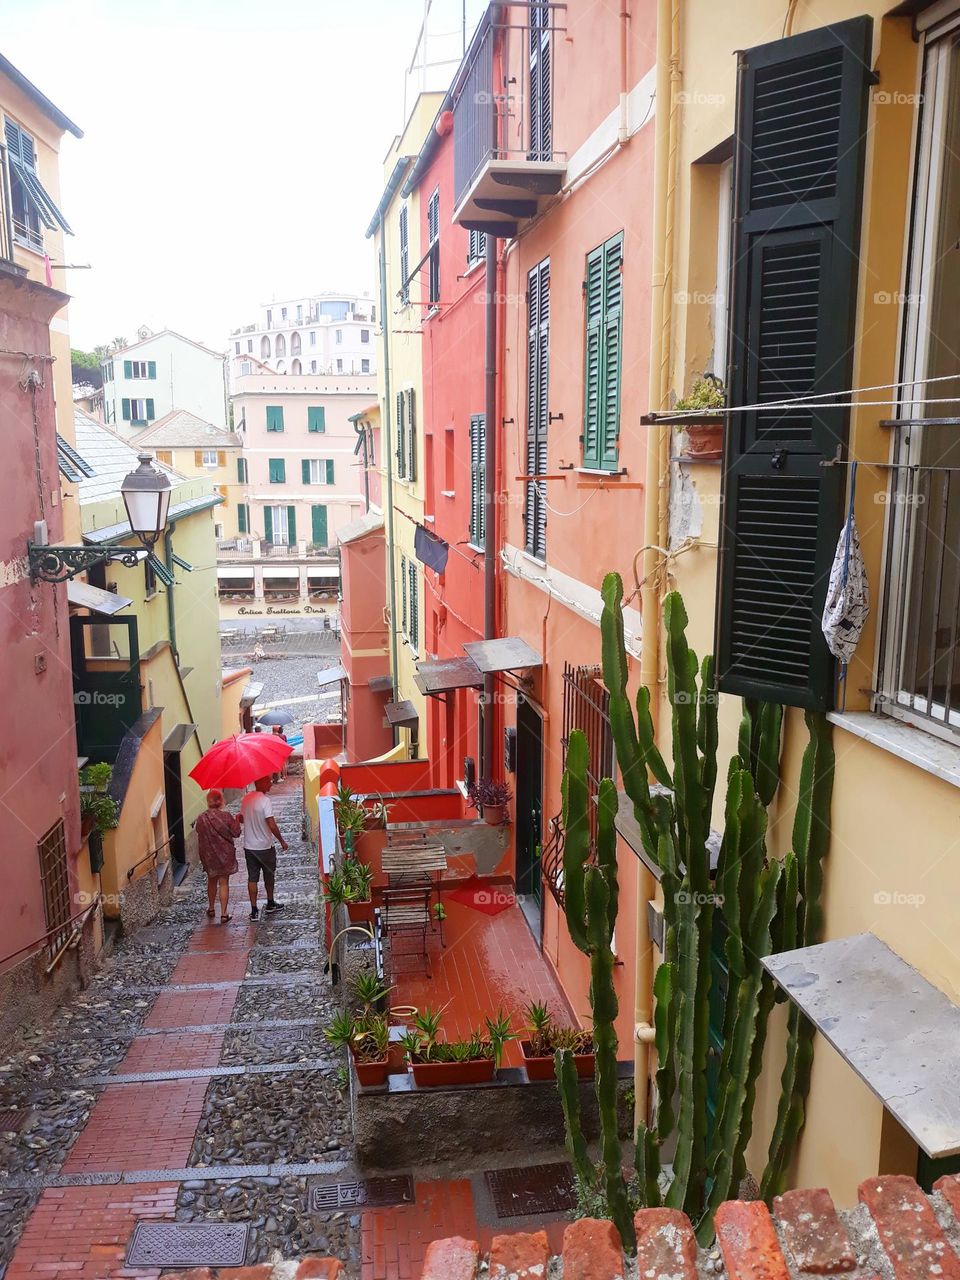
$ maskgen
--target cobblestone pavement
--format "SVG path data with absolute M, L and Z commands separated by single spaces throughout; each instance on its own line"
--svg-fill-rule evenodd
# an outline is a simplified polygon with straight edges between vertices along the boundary
M 159 1269 L 125 1266 L 126 1248 L 137 1221 L 249 1223 L 248 1264 L 266 1260 L 276 1249 L 287 1258 L 314 1252 L 340 1257 L 351 1280 L 360 1276 L 360 1214 L 310 1211 L 307 1177 L 330 1177 L 346 1168 L 351 1158 L 348 1105 L 336 1086 L 337 1061 L 321 1035 L 334 1000 L 323 970 L 315 853 L 300 841 L 302 807 L 298 781 L 291 780 L 274 789 L 275 811 L 292 851 L 280 864 L 276 893 L 282 902 L 286 886 L 294 898 L 289 912 L 251 925 L 243 869 L 231 881 L 232 921 L 225 927 L 206 920 L 205 877 L 194 872 L 152 928 L 121 942 L 90 988 L 0 1065 L 0 1278 L 14 1280 L 70 1275 L 81 1280 L 160 1277 Z M 278 679 L 270 694 L 300 678 L 277 663 Z
M 258 701 L 262 704 L 282 701 L 320 692 L 317 683 L 317 674 L 339 663 L 339 641 L 328 632 L 315 638 L 308 633 L 291 637 L 283 652 L 267 651 L 262 659 L 256 659 L 249 651 L 223 648 L 223 662 L 226 667 L 250 666 L 253 671 L 252 679 L 263 684 L 263 690 Z M 284 708 L 295 717 L 287 732 L 298 732 L 307 723 L 324 721 L 340 708 L 340 686 L 335 684 L 318 697 L 306 702 L 294 702 Z

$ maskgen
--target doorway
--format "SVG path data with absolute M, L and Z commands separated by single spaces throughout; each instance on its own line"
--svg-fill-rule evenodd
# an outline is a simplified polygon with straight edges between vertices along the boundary
M 541 872 L 542 826 L 543 721 L 539 713 L 522 696 L 518 702 L 517 727 L 516 818 L 516 886 L 521 908 L 538 942 L 542 941 L 542 879 Z
M 170 844 L 171 869 L 174 875 L 174 882 L 179 884 L 186 874 L 186 846 L 183 816 L 183 798 L 180 753 L 176 751 L 164 751 L 164 770 L 166 825 Z

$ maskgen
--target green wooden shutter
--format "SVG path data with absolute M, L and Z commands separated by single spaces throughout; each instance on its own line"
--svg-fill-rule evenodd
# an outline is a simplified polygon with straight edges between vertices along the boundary
M 306 485 L 310 484 L 310 461 L 306 459 L 303 459 L 301 464 L 302 474 L 302 482 Z
M 604 245 L 602 376 L 603 402 L 602 406 L 603 426 L 601 441 L 601 468 L 615 470 L 618 462 L 620 421 L 622 321 L 623 286 L 622 282 L 623 236 L 621 232 Z
M 284 431 L 283 406 L 266 406 L 266 427 L 267 431 L 278 432 Z
M 123 362 L 124 378 L 127 379 L 132 379 L 132 360 L 124 360 Z
M 296 514 L 294 505 L 288 505 L 287 510 L 288 542 L 289 545 L 295 545 L 297 539 L 296 530 Z
M 246 478 L 245 473 L 245 460 L 241 457 L 237 457 L 237 475 L 238 483 L 245 483 Z
M 325 432 L 325 406 L 308 406 L 308 432 Z
M 313 505 L 311 510 L 312 524 L 312 540 L 315 545 L 324 547 L 328 545 L 327 510 L 325 505 Z
M 418 470 L 418 458 L 417 453 L 418 449 L 416 424 L 415 395 L 414 388 L 409 388 L 406 393 L 406 422 L 408 453 L 408 478 L 412 481 L 416 481 Z
M 271 458 L 268 463 L 269 469 L 269 479 L 270 483 L 285 483 L 285 460 L 282 458 Z
M 237 509 L 238 519 L 238 529 L 239 533 L 244 534 L 248 532 L 247 505 L 240 502 Z
M 156 378 L 156 361 L 148 361 L 148 378 L 155 380 Z
M 405 478 L 406 474 L 405 410 L 405 397 L 402 391 L 396 394 L 396 473 L 399 478 Z
M 272 509 L 268 506 L 263 508 L 264 522 L 264 528 L 265 540 L 269 543 L 273 543 L 273 530 Z
M 400 560 L 401 602 L 401 632 L 405 637 L 408 633 L 408 614 L 407 593 L 408 589 L 407 578 L 407 569 L 405 556 L 401 555 Z
M 414 650 L 419 650 L 419 584 L 416 563 L 414 559 L 408 562 L 409 588 L 409 629 L 408 634 L 411 645 Z
M 851 385 L 853 341 L 872 29 L 870 17 L 860 17 L 752 49 L 742 55 L 737 112 L 731 332 L 730 404 L 735 407 L 813 394 L 832 400 Z M 724 691 L 811 708 L 828 708 L 833 700 L 833 666 L 819 623 L 842 517 L 845 468 L 820 466 L 847 447 L 847 410 L 796 408 L 730 414 L 726 449 L 716 652 L 719 686 Z
M 546 259 L 528 273 L 528 316 L 527 423 L 525 468 L 528 475 L 544 474 L 547 470 L 547 439 L 549 415 L 548 400 L 549 380 L 550 264 Z M 528 554 L 544 560 L 546 553 L 546 524 L 547 514 L 545 486 L 528 481 L 525 487 L 524 521 L 525 527 L 525 549 Z
M 469 540 L 475 546 L 480 548 L 484 547 L 485 525 L 484 493 L 486 450 L 484 415 L 472 415 L 470 422 L 470 517 Z
M 155 419 L 154 403 L 153 399 L 148 398 L 146 401 L 146 417 L 147 421 L 151 421 Z
M 581 438 L 584 466 L 594 468 L 600 467 L 602 430 L 601 411 L 602 400 L 600 391 L 603 305 L 603 245 L 587 254 L 585 289 L 585 355 L 583 433 Z
M 131 421 L 131 406 L 130 399 L 126 397 L 122 399 L 122 417 L 124 421 Z
M 326 483 L 329 485 L 334 485 L 335 481 L 334 468 L 334 459 L 326 459 Z

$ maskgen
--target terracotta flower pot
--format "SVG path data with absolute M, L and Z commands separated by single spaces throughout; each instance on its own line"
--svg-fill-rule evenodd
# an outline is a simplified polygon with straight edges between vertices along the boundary
M 483 805 L 483 816 L 484 820 L 488 825 L 497 826 L 503 824 L 505 807 L 504 805 L 488 805 Z
M 361 901 L 349 901 L 345 903 L 349 920 L 353 923 L 365 923 L 372 924 L 374 920 L 374 905 L 371 899 Z
M 377 1087 L 385 1085 L 390 1071 L 390 1063 L 389 1056 L 375 1062 L 358 1062 L 355 1056 L 353 1060 L 358 1082 L 364 1087 Z
M 555 1080 L 555 1064 L 553 1056 L 538 1057 L 531 1055 L 532 1045 L 530 1041 L 521 1040 L 520 1044 L 527 1076 L 530 1081 Z M 574 1054 L 574 1062 L 577 1074 L 581 1078 L 593 1078 L 595 1071 L 595 1053 Z
M 698 423 L 692 422 L 684 424 L 687 441 L 684 451 L 686 456 L 700 460 L 717 460 L 722 457 L 723 445 L 723 419 L 718 419 Z
M 485 1083 L 494 1080 L 494 1063 L 492 1059 L 480 1059 L 463 1063 L 412 1063 L 412 1070 L 415 1082 L 419 1087 L 442 1086 L 453 1086 L 469 1084 Z

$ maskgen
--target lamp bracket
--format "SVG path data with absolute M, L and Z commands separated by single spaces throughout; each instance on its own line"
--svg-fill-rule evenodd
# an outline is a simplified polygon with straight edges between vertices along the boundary
M 133 569 L 144 560 L 149 553 L 141 548 L 121 547 L 107 550 L 85 546 L 40 545 L 28 541 L 28 558 L 32 580 L 54 583 L 65 582 L 92 568 L 104 563 L 118 563 Z

